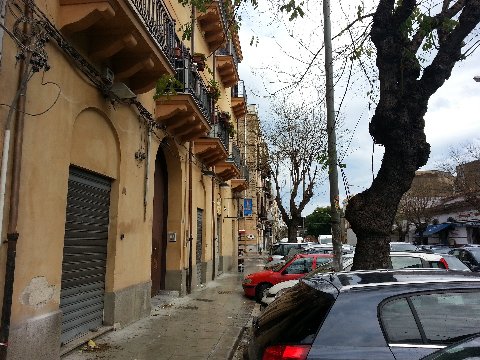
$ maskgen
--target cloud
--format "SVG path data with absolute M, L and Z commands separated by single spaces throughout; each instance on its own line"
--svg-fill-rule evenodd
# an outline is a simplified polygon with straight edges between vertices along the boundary
M 322 20 L 321 2 L 307 2 L 308 8 L 306 18 L 296 21 L 292 26 L 272 21 L 268 2 L 260 2 L 260 11 L 254 11 L 248 8 L 242 15 L 244 19 L 239 35 L 241 40 L 244 59 L 239 67 L 239 71 L 248 91 L 248 102 L 258 104 L 261 121 L 269 118 L 270 97 L 268 93 L 280 88 L 285 81 L 290 81 L 288 73 L 298 77 L 306 69 L 306 63 L 323 44 Z M 480 133 L 480 83 L 473 82 L 473 77 L 480 74 L 480 52 L 479 51 L 456 65 L 451 76 L 430 100 L 428 111 L 425 118 L 427 140 L 431 145 L 431 153 L 429 162 L 424 168 L 434 169 L 435 162 L 446 156 L 448 147 L 467 142 Z M 361 72 L 357 69 L 352 73 L 346 94 L 340 112 L 343 123 L 338 133 L 348 130 L 343 139 L 345 146 L 349 143 L 347 154 L 343 161 L 346 165 L 345 173 L 351 194 L 357 193 L 369 187 L 380 166 L 384 148 L 378 146 L 372 147 L 372 140 L 368 131 L 368 125 L 374 109 L 369 107 L 367 92 L 370 88 Z M 351 19 L 356 16 L 356 7 L 361 1 L 347 2 L 332 2 L 332 34 L 337 34 L 347 22 L 342 11 Z M 299 88 L 297 93 L 314 100 L 319 95 L 313 90 L 323 85 L 323 50 L 319 55 L 313 72 Z M 320 204 L 329 205 L 329 195 L 328 186 L 323 185 L 318 188 L 315 197 L 304 212 L 304 216 Z M 335 99 L 337 111 L 344 94 L 344 90 L 348 83 L 343 78 L 335 87 Z M 336 65 L 335 72 L 348 74 L 349 62 Z M 347 195 L 341 182 L 339 186 L 341 200 Z M 250 46 L 249 43 L 253 36 L 258 39 L 258 46 Z M 365 1 L 367 9 L 372 9 L 375 1 Z M 344 45 L 345 39 L 333 44 L 337 47 Z M 319 99 L 319 109 L 325 107 Z M 373 175 L 372 172 L 372 153 L 373 155 Z M 284 53 L 291 53 L 291 58 Z

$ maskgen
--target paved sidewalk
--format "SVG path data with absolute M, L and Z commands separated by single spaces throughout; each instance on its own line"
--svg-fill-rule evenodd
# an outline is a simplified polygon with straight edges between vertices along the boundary
M 204 287 L 185 297 L 160 297 L 157 301 L 157 305 L 153 305 L 151 316 L 119 330 L 109 332 L 94 340 L 98 348 L 93 351 L 77 349 L 62 357 L 63 360 L 92 360 L 96 359 L 135 360 L 153 360 L 166 359 L 170 360 L 211 359 L 226 360 L 232 358 L 239 338 L 245 326 L 249 322 L 255 302 L 245 297 L 241 285 L 243 274 L 239 273 L 225 273 Z

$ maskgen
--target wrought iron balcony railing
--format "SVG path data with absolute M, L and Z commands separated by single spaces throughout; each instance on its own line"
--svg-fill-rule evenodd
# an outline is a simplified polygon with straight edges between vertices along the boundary
M 228 152 L 229 146 L 229 140 L 230 138 L 226 122 L 224 121 L 218 121 L 214 124 L 213 124 L 212 128 L 209 134 L 210 137 L 218 137 L 224 146 L 226 151 Z
M 242 165 L 241 168 L 241 175 L 240 175 L 242 179 L 245 179 L 248 184 L 250 180 L 249 177 L 249 170 L 247 166 L 246 165 Z
M 130 2 L 139 15 L 146 28 L 159 47 L 163 51 L 171 65 L 174 66 L 174 60 L 175 60 L 173 52 L 174 47 L 177 46 L 178 39 L 175 32 L 175 22 L 161 0 L 130 0 Z
M 238 64 L 239 62 L 237 54 L 233 43 L 231 39 L 232 38 L 229 38 L 225 47 L 219 49 L 218 52 L 219 55 L 231 55 L 233 58 L 235 66 L 238 70 Z
M 201 111 L 210 124 L 212 123 L 211 119 L 212 115 L 212 101 L 207 89 L 207 87 L 195 69 L 192 62 L 191 55 L 187 53 L 184 58 L 176 59 L 175 60 L 176 78 L 183 84 L 183 92 L 192 95 L 193 98 Z
M 245 98 L 245 102 L 247 97 L 243 80 L 239 80 L 239 82 L 233 86 L 232 85 L 231 92 L 231 97 L 236 98 L 240 98 L 238 97 Z
M 226 9 L 226 5 L 225 5 L 223 0 L 220 0 L 218 1 L 221 13 L 221 15 L 223 27 L 225 30 L 226 33 L 228 30 L 228 21 Z
M 241 154 L 240 150 L 236 144 L 233 144 L 231 153 L 229 156 L 228 160 L 234 162 L 236 166 L 240 169 L 241 169 L 242 163 L 241 158 Z

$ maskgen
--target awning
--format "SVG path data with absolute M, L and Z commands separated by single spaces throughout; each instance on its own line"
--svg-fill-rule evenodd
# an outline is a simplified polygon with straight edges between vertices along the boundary
M 453 225 L 450 223 L 445 223 L 441 224 L 433 225 L 428 225 L 426 229 L 423 233 L 422 236 L 427 237 L 431 235 L 439 232 L 448 228 Z

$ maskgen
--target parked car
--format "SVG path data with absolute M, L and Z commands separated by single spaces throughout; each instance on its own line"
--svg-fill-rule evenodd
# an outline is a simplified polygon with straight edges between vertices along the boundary
M 309 276 L 301 279 L 299 283 L 285 292 L 266 308 L 253 322 L 250 331 L 250 339 L 245 355 L 249 360 L 271 359 L 327 359 L 331 360 L 350 359 L 406 360 L 420 359 L 442 348 L 478 333 L 480 326 L 480 273 L 418 269 L 414 270 L 388 270 L 343 272 Z
M 423 251 L 428 252 L 443 254 L 448 254 L 448 253 L 452 248 L 448 245 L 436 244 L 433 244 L 429 245 L 423 245 L 419 246 L 419 250 Z
M 281 264 L 271 269 L 253 273 L 245 276 L 242 284 L 246 297 L 254 297 L 259 303 L 265 290 L 278 283 L 284 281 L 298 279 L 304 276 L 311 271 L 324 263 L 332 261 L 333 256 L 328 254 L 297 254 L 285 264 Z
M 437 254 L 414 252 L 416 253 L 404 252 L 393 252 L 390 254 L 393 270 L 405 269 L 428 268 L 462 271 L 470 272 L 471 270 L 463 263 L 453 255 L 443 254 Z M 262 305 L 266 306 L 270 303 L 285 290 L 295 285 L 300 280 L 292 280 L 273 286 L 265 291 L 261 301 Z M 353 264 L 353 254 L 347 254 L 342 257 L 343 265 L 343 269 L 346 271 L 350 271 Z M 320 273 L 321 271 L 314 270 L 312 274 Z
M 413 244 L 404 242 L 390 242 L 390 251 L 417 251 L 417 246 Z
M 461 261 L 473 271 L 480 271 L 480 247 L 467 246 L 467 247 L 457 248 L 450 251 L 449 254 L 453 255 Z
M 281 282 L 269 288 L 264 291 L 263 296 L 260 302 L 262 306 L 262 308 L 268 306 L 276 297 L 281 295 L 285 291 L 289 288 L 295 286 L 299 281 L 299 279 Z M 331 258 L 329 262 L 325 262 L 319 266 L 317 263 L 317 268 L 306 276 L 312 276 L 316 274 L 324 273 L 329 271 L 333 271 L 333 258 Z M 353 254 L 349 254 L 342 257 L 343 268 L 351 268 L 353 261 Z
M 267 258 L 267 262 L 269 262 L 273 260 L 281 260 L 286 256 L 287 256 L 292 249 L 295 249 L 299 251 L 304 248 L 308 246 L 308 243 L 299 242 L 295 243 L 291 243 L 285 242 L 287 243 L 277 243 L 272 245 L 269 252 L 269 257 Z
M 466 271 L 470 271 L 468 267 L 452 255 L 446 254 L 440 254 L 421 252 L 391 252 L 390 256 L 393 269 L 416 268 L 433 268 Z

